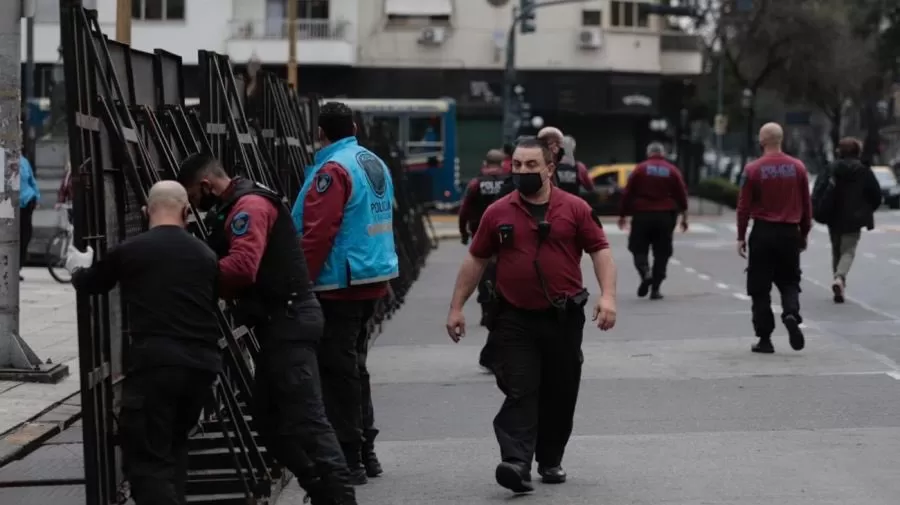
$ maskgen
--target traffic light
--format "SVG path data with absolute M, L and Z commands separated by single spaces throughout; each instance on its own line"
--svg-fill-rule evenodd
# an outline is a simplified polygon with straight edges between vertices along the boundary
M 534 33 L 536 30 L 536 26 L 535 22 L 536 18 L 535 9 L 536 0 L 520 0 L 521 25 L 520 26 L 522 34 Z

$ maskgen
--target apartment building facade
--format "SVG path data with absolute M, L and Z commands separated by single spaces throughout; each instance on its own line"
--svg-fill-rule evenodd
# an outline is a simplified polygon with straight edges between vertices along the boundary
M 432 98 L 446 95 L 456 99 L 463 120 L 484 121 L 484 128 L 493 128 L 500 115 L 500 100 L 508 32 L 518 0 L 298 0 L 297 51 L 300 90 L 335 96 L 382 98 Z M 587 0 L 580 2 L 544 8 L 537 12 L 535 33 L 516 35 L 516 75 L 534 112 L 571 130 L 589 132 L 607 146 L 623 145 L 621 152 L 610 157 L 628 159 L 648 135 L 648 121 L 658 116 L 678 118 L 685 81 L 702 72 L 702 55 L 693 37 L 669 28 L 666 18 L 643 14 L 639 4 L 661 0 Z M 284 74 L 288 53 L 287 0 L 132 0 L 132 45 L 139 49 L 161 48 L 182 56 L 188 79 L 187 94 L 197 94 L 190 83 L 200 48 L 228 54 L 238 66 L 257 59 L 266 69 Z M 50 83 L 59 54 L 58 0 L 37 0 L 34 54 L 38 93 Z M 101 26 L 107 34 L 114 34 L 116 0 L 94 0 Z

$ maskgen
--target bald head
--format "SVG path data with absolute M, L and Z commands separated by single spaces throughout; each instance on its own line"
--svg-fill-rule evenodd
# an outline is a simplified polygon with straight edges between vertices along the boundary
M 184 226 L 187 212 L 189 208 L 188 196 L 184 187 L 179 182 L 167 180 L 155 183 L 149 191 L 147 201 L 147 212 L 151 227 L 162 225 L 179 225 Z
M 564 138 L 562 131 L 555 127 L 549 126 L 541 129 L 539 132 L 537 137 L 548 145 L 554 156 L 555 161 L 559 161 L 560 152 Z
M 779 124 L 772 122 L 763 125 L 760 130 L 759 135 L 759 142 L 764 150 L 778 150 L 780 151 L 784 136 L 783 128 Z
M 554 140 L 557 142 L 562 143 L 564 139 L 564 136 L 561 130 L 555 127 L 549 126 L 541 129 L 538 134 L 538 138 L 545 141 L 549 141 Z

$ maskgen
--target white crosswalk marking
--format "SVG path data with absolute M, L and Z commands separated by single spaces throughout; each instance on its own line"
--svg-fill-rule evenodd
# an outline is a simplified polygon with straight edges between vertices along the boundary
M 696 223 L 690 223 L 687 234 L 714 234 L 719 231 L 715 228 L 708 225 Z M 629 229 L 621 230 L 614 224 L 608 224 L 604 223 L 604 232 L 608 235 L 626 235 L 629 233 Z M 675 233 L 676 237 L 682 234 L 679 227 Z

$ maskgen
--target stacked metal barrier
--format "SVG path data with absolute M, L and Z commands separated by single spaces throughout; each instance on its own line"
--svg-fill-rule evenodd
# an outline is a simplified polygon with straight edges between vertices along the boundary
M 244 81 L 235 77 L 227 57 L 207 51 L 199 52 L 202 86 L 199 108 L 185 108 L 181 58 L 165 51 L 143 52 L 107 39 L 100 30 L 95 11 L 84 10 L 78 0 L 61 0 L 61 24 L 68 127 L 73 174 L 76 246 L 92 246 L 99 258 L 120 242 L 145 230 L 141 212 L 150 186 L 158 180 L 175 177 L 180 161 L 189 154 L 205 150 L 217 156 L 231 175 L 244 175 L 281 193 L 290 204 L 303 181 L 303 168 L 311 163 L 319 101 L 295 95 L 282 80 L 264 72 L 256 76 L 260 85 L 258 106 L 244 110 Z M 217 380 L 199 426 L 191 438 L 187 491 L 190 503 L 245 504 L 273 500 L 291 476 L 272 461 L 258 437 L 248 412 L 252 402 L 253 363 L 259 347 L 251 328 L 235 327 L 224 302 L 219 313 L 225 369 Z M 118 388 L 128 350 L 128 315 L 116 289 L 107 296 L 77 296 L 86 493 L 86 505 L 122 503 L 128 498 L 115 441 Z M 433 246 L 423 226 L 422 210 L 410 196 L 398 156 L 388 141 L 359 120 L 361 141 L 390 164 L 397 194 L 395 205 L 395 234 L 402 272 L 370 323 L 377 332 L 382 321 L 398 308 Z M 197 212 L 191 229 L 202 238 L 208 234 Z

